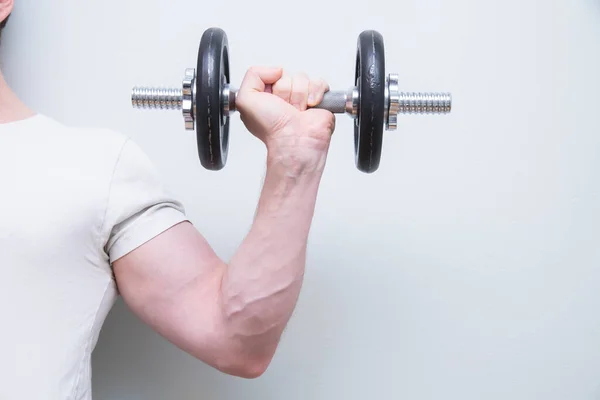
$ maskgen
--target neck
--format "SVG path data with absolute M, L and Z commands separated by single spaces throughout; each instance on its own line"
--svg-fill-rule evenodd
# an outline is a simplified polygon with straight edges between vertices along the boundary
M 23 103 L 9 86 L 1 72 L 0 73 L 0 124 L 13 122 L 25 119 L 33 116 L 36 114 Z

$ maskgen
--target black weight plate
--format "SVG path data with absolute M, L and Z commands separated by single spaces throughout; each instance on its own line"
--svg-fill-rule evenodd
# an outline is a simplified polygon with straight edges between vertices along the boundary
M 363 172 L 372 173 L 378 169 L 380 161 L 382 149 L 385 108 L 385 58 L 383 38 L 381 34 L 372 30 L 362 31 L 358 38 L 355 74 L 355 84 L 359 91 L 358 114 L 354 128 L 355 162 L 358 169 Z
M 230 83 L 229 67 L 228 40 L 225 32 L 219 28 L 209 28 L 203 34 L 200 41 L 197 64 L 196 89 L 196 127 L 198 154 L 203 167 L 210 170 L 220 170 L 226 165 L 229 141 L 229 118 L 223 118 L 222 100 L 221 96 L 224 85 Z

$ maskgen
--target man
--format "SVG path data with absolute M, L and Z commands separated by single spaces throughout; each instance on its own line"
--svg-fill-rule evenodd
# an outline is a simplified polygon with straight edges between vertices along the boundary
M 151 163 L 139 147 L 123 135 L 103 129 L 69 128 L 28 108 L 9 87 L 0 72 L 0 180 L 2 187 L 0 214 L 0 314 L 3 322 L 0 331 L 0 399 L 91 399 L 90 358 L 104 320 L 118 293 L 137 316 L 169 341 L 200 360 L 227 374 L 249 378 L 259 377 L 268 366 L 297 301 L 303 276 L 307 238 L 335 119 L 331 112 L 305 108 L 320 102 L 328 84 L 299 75 L 292 78 L 278 68 L 255 67 L 247 71 L 239 90 L 237 105 L 246 128 L 267 146 L 266 174 L 253 225 L 232 259 L 227 263 L 218 258 L 205 239 L 185 217 L 182 205 L 166 193 Z M 0 20 L 4 22 L 13 10 L 13 0 L 0 0 Z

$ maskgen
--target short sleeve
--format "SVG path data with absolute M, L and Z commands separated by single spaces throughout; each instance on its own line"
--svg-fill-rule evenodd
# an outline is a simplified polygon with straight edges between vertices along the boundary
M 154 166 L 145 153 L 132 140 L 127 139 L 116 162 L 110 184 L 107 204 L 103 227 L 104 249 L 109 258 L 110 264 L 180 222 L 187 221 L 183 205 L 167 192 L 161 179 Z

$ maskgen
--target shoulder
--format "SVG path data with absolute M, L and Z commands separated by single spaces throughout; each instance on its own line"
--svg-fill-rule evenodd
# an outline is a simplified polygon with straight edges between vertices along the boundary
M 102 127 L 68 125 L 43 116 L 38 122 L 38 132 L 45 132 L 35 137 L 46 137 L 46 147 L 52 149 L 48 159 L 56 160 L 46 164 L 59 165 L 70 177 L 66 185 L 78 182 L 79 188 L 94 194 L 94 198 L 100 201 L 99 206 L 110 221 L 111 215 L 115 219 L 114 223 L 146 208 L 165 201 L 180 204 L 173 199 L 167 188 L 163 178 L 145 151 L 129 136 L 118 130 Z M 43 149 L 43 144 L 36 146 Z
M 154 166 L 143 150 L 130 136 L 119 130 L 103 127 L 69 125 L 45 116 L 39 116 L 40 131 L 44 131 L 46 136 L 51 143 L 52 148 L 59 151 L 61 157 L 70 161 L 72 165 L 76 165 L 94 175 L 98 173 L 113 175 L 117 168 L 122 172 L 138 170 L 136 171 L 154 174 Z
M 29 140 L 35 141 L 35 161 L 47 168 L 47 177 L 56 192 L 65 193 L 61 198 L 72 204 L 68 213 L 79 215 L 78 221 L 84 222 L 93 228 L 98 250 L 115 260 L 177 223 L 186 220 L 183 204 L 167 189 L 166 183 L 145 151 L 129 136 L 117 130 L 103 127 L 78 126 L 68 125 L 47 117 L 40 117 L 27 128 Z

